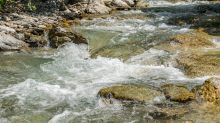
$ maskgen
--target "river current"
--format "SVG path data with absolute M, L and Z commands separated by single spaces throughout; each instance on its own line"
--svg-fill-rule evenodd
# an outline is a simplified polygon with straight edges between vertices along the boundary
M 180 69 L 174 67 L 172 62 L 166 61 L 178 54 L 178 52 L 171 54 L 163 50 L 153 49 L 152 46 L 169 39 L 169 37 L 179 34 L 186 34 L 190 33 L 190 25 L 180 26 L 169 25 L 166 23 L 168 18 L 177 15 L 184 15 L 190 13 L 190 8 L 195 5 L 201 4 L 206 2 L 183 2 L 173 3 L 165 1 L 151 1 L 149 10 L 142 10 L 120 11 L 115 13 L 114 15 L 103 18 L 97 18 L 90 20 L 79 20 L 80 25 L 68 28 L 66 29 L 75 30 L 81 33 L 89 41 L 89 45 L 68 43 L 61 46 L 57 49 L 51 49 L 47 50 L 37 49 L 33 50 L 33 54 L 28 54 L 12 52 L 2 52 L 0 55 L 0 123 L 69 123 L 88 122 L 101 123 L 106 122 L 119 123 L 123 122 L 130 123 L 153 122 L 161 123 L 168 119 L 155 118 L 149 114 L 157 107 L 154 104 L 166 101 L 165 97 L 156 97 L 153 102 L 148 102 L 144 105 L 124 106 L 119 102 L 115 101 L 113 105 L 104 103 L 102 99 L 97 96 L 98 91 L 103 88 L 119 84 L 132 84 L 146 86 L 155 89 L 162 85 L 171 83 L 184 85 L 189 89 L 201 84 L 211 76 L 207 76 L 200 78 L 188 79 Z M 91 56 L 102 48 L 104 50 L 109 48 L 116 52 L 123 54 L 141 48 L 145 50 L 141 53 L 134 56 L 115 58 L 97 56 L 97 58 L 91 58 Z M 208 118 L 201 116 L 205 113 L 198 111 L 178 119 L 187 120 L 192 120 L 198 123 L 206 122 L 218 115 L 212 113 Z M 157 11 L 153 11 L 158 7 L 176 7 L 183 11 L 175 12 L 164 9 Z M 214 42 L 218 44 L 218 40 Z

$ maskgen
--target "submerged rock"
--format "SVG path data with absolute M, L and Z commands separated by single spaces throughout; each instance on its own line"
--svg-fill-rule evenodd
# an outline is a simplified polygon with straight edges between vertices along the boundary
M 220 70 L 218 69 L 220 66 L 220 62 L 219 55 L 220 57 L 220 52 L 212 49 L 208 50 L 204 50 L 204 48 L 215 48 L 217 44 L 215 44 L 210 41 L 204 38 L 208 37 L 206 36 L 186 35 L 178 35 L 170 38 L 170 40 L 164 43 L 162 43 L 153 47 L 155 49 L 162 49 L 171 53 L 175 52 L 179 50 L 182 51 L 175 57 L 170 61 L 174 61 L 174 66 L 184 71 L 185 75 L 190 78 L 206 76 L 207 75 L 220 75 Z
M 211 76 L 216 75 L 220 75 L 220 58 L 219 60 L 220 53 L 216 54 L 217 55 L 213 54 L 215 55 L 209 54 L 206 50 L 205 53 L 200 55 L 201 54 L 193 54 L 196 53 L 192 51 L 192 53 L 182 53 L 175 57 L 175 65 L 179 68 L 184 71 L 185 75 L 186 75 L 190 78 L 199 77 L 210 75 Z M 219 54 L 219 57 L 218 55 Z
M 3 33 L 0 33 L 0 51 L 29 51 L 30 49 L 28 48 L 28 44 L 22 41 L 17 39 L 10 35 L 7 35 Z
M 171 37 L 170 40 L 164 43 L 162 43 L 154 47 L 156 49 L 163 49 L 169 52 L 173 52 L 178 50 L 182 50 L 182 51 L 195 49 L 202 48 L 212 48 L 216 47 L 216 45 L 210 41 L 206 39 L 199 37 L 195 35 L 178 35 Z
M 176 35 L 178 36 L 174 36 L 170 38 L 170 45 L 175 46 L 173 47 L 177 47 L 179 46 L 185 48 L 194 48 L 209 47 L 215 47 L 216 45 L 210 41 L 203 38 L 201 38 L 195 35 Z
M 56 48 L 63 43 L 68 42 L 69 42 L 69 40 L 70 38 L 72 42 L 78 44 L 82 43 L 87 44 L 88 44 L 87 39 L 84 37 L 79 33 L 75 31 L 68 31 L 60 27 L 55 27 L 50 30 L 48 36 L 49 34 L 49 37 L 51 40 L 52 41 L 51 44 L 55 44 L 56 45 L 51 45 L 55 48 Z M 56 42 L 53 42 L 54 41 Z
M 211 102 L 217 102 L 215 101 L 219 100 L 220 83 L 220 78 L 218 77 L 214 77 L 210 78 L 206 80 L 205 81 L 203 84 L 203 86 L 202 86 L 200 91 L 199 92 L 200 97 L 204 100 Z
M 180 102 L 180 103 L 192 100 L 194 100 L 196 96 L 195 95 L 195 94 L 189 92 L 186 88 L 181 86 L 180 87 L 170 84 L 166 84 L 168 85 L 164 85 L 160 88 L 164 89 L 164 93 L 165 97 L 172 100 L 173 101 Z
M 142 102 L 149 101 L 153 101 L 155 97 L 159 96 L 163 96 L 163 94 L 162 93 L 155 90 L 150 89 L 146 87 L 137 86 L 133 85 L 116 85 L 114 86 L 108 87 L 100 90 L 98 93 L 99 94 L 104 97 L 107 98 L 111 98 L 111 96 L 115 99 L 128 100 L 132 100 Z
M 131 45 L 118 45 L 114 46 L 108 46 L 101 48 L 95 52 L 91 55 L 92 58 L 96 58 L 98 56 L 113 58 L 118 58 L 124 61 L 126 61 L 131 57 L 137 55 L 138 55 L 144 52 L 145 50 L 144 48 L 138 47 Z
M 182 108 L 175 108 L 172 107 L 168 108 L 159 108 L 153 113 L 154 115 L 152 116 L 157 117 L 178 117 L 178 116 L 191 112 L 189 110 Z
M 164 123 L 196 123 L 194 121 L 190 120 L 168 120 Z

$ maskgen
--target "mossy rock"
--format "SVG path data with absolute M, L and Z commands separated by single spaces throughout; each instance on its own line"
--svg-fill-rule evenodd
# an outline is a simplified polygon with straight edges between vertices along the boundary
M 219 100 L 219 96 L 220 84 L 220 78 L 218 77 L 213 77 L 211 78 L 210 78 L 206 80 L 205 81 L 203 84 L 203 86 L 202 86 L 200 91 L 199 92 L 200 97 L 204 100 L 211 102 L 217 102 L 218 104 Z
M 182 103 L 187 101 L 194 100 L 196 96 L 195 95 L 195 94 L 189 92 L 185 87 L 181 86 L 177 86 L 170 84 L 166 84 L 168 85 L 163 85 L 161 88 L 164 90 L 164 94 L 167 99 L 172 99 L 170 100 Z
M 27 34 L 26 32 L 25 37 L 29 37 L 29 39 L 25 42 L 31 45 L 29 46 L 31 47 L 43 47 L 47 45 L 48 43 L 49 45 L 49 41 L 43 36 L 39 36 L 28 33 Z
M 130 100 L 142 102 L 149 101 L 153 101 L 155 97 L 160 96 L 164 96 L 161 92 L 145 87 L 133 85 L 117 85 L 109 87 L 100 90 L 98 93 L 100 95 L 106 98 L 109 98 L 110 94 L 114 99 L 126 100 Z

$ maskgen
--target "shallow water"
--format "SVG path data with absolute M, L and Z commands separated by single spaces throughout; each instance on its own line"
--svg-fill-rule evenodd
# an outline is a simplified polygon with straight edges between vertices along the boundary
M 138 104 L 131 106 L 125 106 L 118 101 L 114 101 L 114 104 L 106 104 L 97 95 L 98 91 L 103 88 L 119 84 L 132 84 L 150 87 L 155 90 L 162 85 L 171 83 L 186 86 L 189 90 L 194 87 L 203 83 L 203 81 L 211 76 L 206 76 L 201 78 L 189 79 L 185 77 L 183 72 L 177 68 L 173 67 L 172 62 L 166 61 L 178 54 L 170 54 L 162 50 L 157 50 L 152 48 L 154 45 L 167 40 L 173 35 L 189 33 L 189 25 L 183 26 L 172 26 L 166 24 L 167 19 L 173 16 L 173 13 L 167 12 L 155 12 L 153 11 L 143 12 L 139 10 L 117 12 L 113 17 L 108 17 L 104 19 L 81 20 L 79 26 L 68 28 L 78 31 L 89 40 L 89 46 L 82 44 L 78 45 L 76 44 L 68 43 L 60 47 L 56 50 L 50 50 L 46 51 L 40 50 L 34 50 L 33 54 L 27 54 L 12 52 L 5 52 L 0 54 L 0 123 L 10 122 L 15 123 L 37 122 L 41 123 L 45 122 L 54 123 L 63 122 L 61 123 L 92 122 L 126 122 L 130 123 L 147 122 L 163 122 L 169 118 L 155 118 L 149 114 L 158 107 L 155 104 L 167 102 L 164 97 L 157 97 L 154 101 L 144 104 Z M 123 61 L 124 56 L 120 58 L 115 58 L 103 57 L 99 56 L 95 59 L 89 58 L 92 54 L 97 52 L 102 48 L 107 49 L 118 46 L 128 46 L 132 45 L 132 48 L 142 48 L 145 50 L 143 53 L 131 56 L 125 61 Z M 197 112 L 189 106 L 179 105 L 179 107 L 185 107 L 194 110 L 190 114 L 183 117 L 177 117 L 177 119 L 192 120 L 196 122 L 205 122 L 210 121 L 210 116 L 215 118 L 215 114 L 210 114 L 201 121 L 201 114 L 208 112 L 200 111 Z M 150 18 L 145 20 L 136 19 L 137 15 Z M 169 3 L 165 6 L 174 6 L 181 5 L 180 3 Z M 129 19 L 124 19 L 125 16 L 134 17 Z M 192 3 L 184 2 L 185 6 Z M 218 120 L 213 120 L 213 122 L 218 122 Z M 121 53 L 120 48 L 117 51 Z

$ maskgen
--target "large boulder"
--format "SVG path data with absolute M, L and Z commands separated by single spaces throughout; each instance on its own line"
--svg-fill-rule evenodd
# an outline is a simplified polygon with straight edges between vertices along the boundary
M 124 100 L 130 100 L 142 102 L 149 101 L 153 101 L 155 97 L 159 96 L 163 96 L 164 95 L 160 92 L 155 90 L 150 89 L 150 88 L 138 86 L 132 85 L 117 85 L 109 87 L 100 90 L 98 93 L 100 95 L 106 98 L 111 98 L 111 97 L 115 99 Z
M 22 41 L 17 39 L 10 35 L 6 35 L 6 34 L 0 32 L 0 51 L 29 51 L 28 44 Z
M 145 8 L 149 7 L 149 5 L 147 1 L 145 0 L 138 0 L 138 1 L 135 6 L 135 7 L 144 8 Z
M 116 8 L 129 9 L 131 9 L 131 7 L 125 2 L 121 0 L 112 0 L 112 3 L 111 4 Z
M 50 40 L 51 38 L 51 44 L 56 44 L 51 46 L 55 48 L 56 48 L 63 43 L 64 43 L 66 42 L 64 41 L 69 42 L 69 39 L 71 39 L 71 42 L 78 44 L 82 43 L 87 44 L 88 44 L 87 39 L 84 37 L 79 33 L 75 31 L 68 31 L 60 27 L 54 27 L 49 31 L 49 35 L 48 33 Z M 64 38 L 61 38 L 62 37 Z M 53 42 L 54 41 L 56 42 Z
M 172 84 L 166 84 L 168 85 L 163 85 L 161 88 L 163 89 L 165 97 L 168 99 L 171 99 L 173 101 L 180 102 L 180 103 L 192 100 L 194 100 L 196 96 L 195 95 L 195 94 L 189 92 L 185 87 L 181 86 L 176 86 Z
M 217 102 L 215 101 L 219 100 L 220 83 L 220 78 L 218 77 L 213 77 L 211 78 L 210 78 L 204 81 L 206 82 L 203 83 L 203 87 L 202 85 L 200 92 L 199 90 L 199 94 L 201 98 L 201 99 L 211 102 Z
M 96 2 L 89 4 L 87 8 L 86 9 L 86 13 L 91 14 L 110 14 L 112 10 L 112 9 L 100 3 Z

